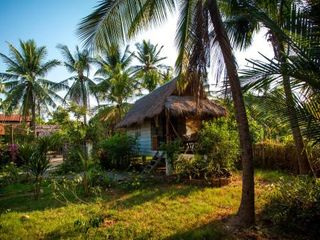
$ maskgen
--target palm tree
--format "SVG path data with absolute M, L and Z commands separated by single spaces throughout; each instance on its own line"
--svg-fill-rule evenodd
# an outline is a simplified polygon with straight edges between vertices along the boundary
M 251 141 L 246 113 L 235 61 L 232 51 L 231 45 L 224 27 L 216 0 L 203 1 L 199 0 L 180 1 L 170 0 L 153 0 L 131 1 L 110 1 L 106 0 L 101 2 L 97 7 L 93 13 L 84 18 L 79 27 L 79 34 L 86 44 L 91 44 L 96 48 L 100 49 L 107 44 L 125 39 L 127 36 L 131 37 L 144 27 L 161 23 L 167 19 L 168 13 L 178 10 L 181 16 L 184 16 L 178 25 L 178 31 L 180 41 L 178 45 L 180 52 L 177 64 L 181 66 L 186 59 L 184 55 L 185 50 L 191 49 L 186 44 L 188 39 L 198 36 L 190 28 L 190 21 L 198 23 L 196 14 L 198 9 L 197 6 L 204 6 L 203 10 L 209 14 L 214 32 L 216 36 L 215 39 L 218 44 L 222 54 L 233 98 L 237 122 L 239 131 L 243 172 L 242 198 L 238 214 L 240 221 L 237 222 L 243 225 L 250 225 L 254 223 L 254 183 Z M 205 23 L 200 20 L 199 23 Z M 199 27 L 198 29 L 204 29 Z
M 165 76 L 166 72 L 162 72 L 163 70 L 167 70 L 169 67 L 164 65 L 160 62 L 167 58 L 160 56 L 163 45 L 158 49 L 158 45 L 154 45 L 149 41 L 142 40 L 142 43 L 136 43 L 137 53 L 134 53 L 134 57 L 138 60 L 139 64 L 134 67 L 134 71 L 135 77 L 141 80 L 141 84 L 143 88 L 145 88 L 150 92 L 154 90 L 159 84 L 163 83 Z
M 88 51 L 86 50 L 81 51 L 77 45 L 75 55 L 72 55 L 68 47 L 64 45 L 58 45 L 59 50 L 60 49 L 63 56 L 65 60 L 64 65 L 69 72 L 74 75 L 60 82 L 68 90 L 64 98 L 64 100 L 68 99 L 77 103 L 84 107 L 86 112 L 83 117 L 84 124 L 87 124 L 87 110 L 88 112 L 90 94 L 92 94 L 98 99 L 95 92 L 96 83 L 89 78 L 90 64 L 94 62 L 94 61 L 90 56 Z M 68 81 L 72 81 L 71 87 L 68 87 Z
M 25 42 L 20 41 L 21 52 L 11 44 L 9 44 L 9 50 L 10 52 L 8 56 L 4 54 L 0 53 L 1 58 L 7 66 L 7 69 L 5 73 L 0 73 L 0 76 L 3 80 L 3 86 L 7 92 L 7 96 L 4 102 L 4 104 L 9 112 L 19 107 L 20 107 L 25 120 L 31 113 L 31 128 L 35 133 L 36 107 L 37 102 L 41 103 L 48 107 L 49 106 L 55 107 L 56 105 L 54 99 L 62 99 L 54 90 L 58 89 L 62 86 L 44 78 L 48 72 L 59 64 L 58 60 L 53 60 L 45 62 L 45 60 L 47 53 L 46 47 L 37 47 L 37 46 L 34 40 L 29 40 Z
M 106 111 L 107 115 L 105 116 L 105 120 L 110 120 L 115 123 L 121 119 L 128 108 L 128 104 L 127 103 L 129 98 L 132 97 L 137 88 L 138 84 L 133 76 L 133 72 L 130 64 L 133 58 L 133 54 L 129 52 L 128 45 L 122 53 L 119 46 L 116 44 L 112 44 L 103 50 L 101 55 L 97 58 L 97 62 L 96 62 L 99 67 L 95 74 L 96 78 L 94 79 L 100 83 L 97 86 L 97 93 L 101 99 L 108 101 L 107 107 L 108 111 Z
M 239 31 L 235 32 L 230 29 L 234 39 L 236 39 L 240 42 L 248 41 L 248 36 L 252 36 L 252 32 L 259 29 L 257 23 L 261 23 L 269 29 L 268 35 L 274 50 L 275 58 L 278 62 L 279 68 L 279 74 L 282 78 L 282 84 L 284 88 L 288 117 L 297 152 L 300 173 L 305 174 L 310 173 L 310 167 L 299 125 L 298 116 L 295 108 L 294 97 L 292 91 L 292 85 L 287 65 L 289 64 L 288 54 L 292 45 L 292 36 L 297 39 L 301 38 L 300 34 L 303 33 L 303 22 L 301 23 L 301 16 L 298 5 L 293 1 L 287 0 L 289 1 L 280 0 L 282 1 L 264 1 L 253 4 L 246 1 L 242 1 L 242 8 L 236 3 L 236 10 L 232 15 L 231 20 L 237 15 L 238 21 L 233 22 L 233 26 L 239 26 L 240 19 L 247 26 L 244 31 Z M 264 77 L 266 78 L 261 80 L 270 84 L 270 77 Z M 283 33 L 284 29 L 292 33 L 288 36 Z M 239 12 L 242 17 L 243 18 L 239 18 Z M 294 48 L 298 46 L 293 43 Z M 304 22 L 309 22 L 305 18 Z M 257 80 L 257 75 L 253 77 Z M 310 28 L 312 25 L 308 23 Z M 310 32 L 309 28 L 306 32 Z M 257 65 L 256 61 L 253 65 Z

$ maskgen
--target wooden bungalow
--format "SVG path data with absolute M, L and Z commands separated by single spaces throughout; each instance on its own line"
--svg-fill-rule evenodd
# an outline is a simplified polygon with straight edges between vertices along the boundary
M 140 99 L 136 101 L 132 108 L 116 126 L 118 128 L 125 128 L 128 134 L 136 136 L 138 140 L 141 155 L 154 155 L 159 149 L 161 143 L 169 142 L 177 138 L 181 139 L 185 144 L 186 150 L 192 150 L 193 144 L 196 140 L 199 129 L 203 120 L 208 120 L 226 115 L 226 109 L 204 96 L 197 103 L 196 99 L 185 91 L 181 94 L 177 89 L 177 80 L 174 79 Z

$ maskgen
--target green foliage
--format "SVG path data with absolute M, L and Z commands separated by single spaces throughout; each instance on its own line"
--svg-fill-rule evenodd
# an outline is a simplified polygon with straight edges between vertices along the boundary
M 203 157 L 203 156 L 199 155 L 191 156 L 187 156 L 181 155 L 177 160 L 175 163 L 175 170 L 177 175 L 181 178 L 198 179 L 202 178 L 206 178 L 208 173 L 207 169 L 208 165 L 208 160 Z
M 96 83 L 88 77 L 90 68 L 90 65 L 93 61 L 88 50 L 80 50 L 77 45 L 75 54 L 71 54 L 69 48 L 65 45 L 58 45 L 58 49 L 59 48 L 64 59 L 64 65 L 68 71 L 73 75 L 59 83 L 63 88 L 67 90 L 64 100 L 68 99 L 75 104 L 73 106 L 78 110 L 82 108 L 81 114 L 77 115 L 78 117 L 82 115 L 85 124 L 87 124 L 86 114 L 88 110 L 87 108 L 89 101 L 90 95 L 92 95 L 97 99 L 95 92 Z M 68 85 L 70 80 L 72 82 L 71 86 Z
M 160 85 L 163 84 L 170 74 L 169 71 L 169 67 L 160 63 L 167 58 L 161 57 L 161 53 L 163 46 L 158 49 L 158 45 L 154 45 L 149 41 L 143 40 L 142 43 L 136 43 L 137 53 L 134 53 L 135 58 L 138 60 L 139 64 L 134 67 L 134 71 L 135 77 L 139 79 L 142 87 L 146 89 L 150 92 L 152 91 Z
M 104 187 L 111 187 L 109 186 L 113 185 L 113 181 L 102 168 L 98 165 L 93 165 L 88 171 L 87 176 L 88 174 L 88 183 L 90 186 L 91 187 L 97 186 Z
M 66 149 L 66 155 L 64 156 L 64 160 L 62 164 L 60 165 L 58 169 L 58 173 L 63 174 L 73 172 L 77 173 L 83 171 L 83 166 L 81 160 L 79 156 L 79 152 L 84 152 L 84 145 L 69 145 Z
M 49 159 L 47 156 L 48 151 L 51 150 L 55 149 L 56 146 L 58 146 L 59 140 L 56 136 L 43 136 L 45 137 L 38 138 L 35 143 L 35 145 L 31 147 L 27 150 L 24 152 L 27 154 L 32 154 L 28 156 L 25 156 L 27 161 L 26 166 L 27 171 L 34 177 L 35 194 L 35 198 L 38 199 L 40 193 L 40 189 L 42 181 L 43 176 L 46 171 L 49 167 Z M 33 149 L 33 151 L 30 150 Z
M 130 165 L 132 157 L 136 155 L 138 151 L 137 143 L 135 138 L 126 134 L 121 133 L 117 133 L 109 138 L 101 142 L 100 144 L 102 151 L 100 158 L 100 162 L 102 167 L 106 169 L 113 169 L 111 168 L 120 169 L 127 169 Z
M 291 180 L 285 179 L 287 180 L 282 179 L 276 186 L 275 190 L 271 196 L 269 202 L 266 206 L 262 214 L 266 220 L 270 220 L 275 227 L 276 225 L 278 229 L 285 232 L 299 234 L 309 239 L 316 239 L 320 233 L 319 225 L 320 219 L 320 184 L 319 180 L 307 177 L 297 177 Z
M 9 153 L 7 144 L 3 142 L 0 139 L 0 167 L 4 166 L 9 163 L 11 159 L 10 160 L 10 155 Z
M 211 177 L 230 177 L 230 171 L 235 167 L 235 163 L 238 159 L 239 155 L 239 151 L 238 136 L 232 125 L 229 124 L 230 118 L 225 119 L 221 119 L 210 122 L 204 123 L 203 129 L 200 132 L 198 142 L 196 149 L 197 155 L 194 156 L 184 155 L 179 156 L 175 163 L 175 169 L 177 174 L 181 177 L 185 177 L 199 179 L 207 179 Z
M 36 147 L 34 143 L 31 142 L 29 143 L 26 142 L 26 143 L 20 145 L 19 148 L 19 155 L 21 159 L 22 159 L 24 163 L 28 163 L 29 162 L 31 157 L 34 152 Z
M 76 175 L 54 179 L 52 179 L 50 185 L 52 192 L 52 196 L 59 202 L 63 204 L 78 203 L 82 203 L 87 204 L 89 196 L 96 198 L 100 198 L 101 194 L 101 186 L 88 186 L 88 189 L 84 189 L 83 183 L 84 181 L 84 176 L 77 173 Z
M 68 109 L 64 108 L 60 106 L 51 114 L 51 119 L 47 122 L 50 124 L 59 124 L 60 126 L 63 125 L 67 124 L 70 120 L 69 112 Z
M 96 215 L 98 216 L 93 216 L 88 220 L 90 221 L 83 221 L 79 219 L 74 222 L 74 227 L 76 231 L 87 234 L 90 228 L 97 228 L 101 226 L 104 221 L 105 218 L 107 218 L 103 215 Z
M 239 153 L 238 133 L 228 126 L 228 122 L 224 119 L 219 119 L 204 124 L 203 128 L 200 133 L 199 138 L 199 144 L 197 147 L 197 152 L 202 155 L 207 155 L 208 159 L 208 162 L 212 169 L 218 172 L 223 169 L 227 171 L 231 170 L 234 166 L 235 161 L 238 159 Z
M 277 89 L 272 91 L 266 91 L 263 96 L 257 96 L 250 93 L 247 93 L 244 98 L 246 103 L 247 112 L 252 140 L 255 143 L 269 139 L 277 139 L 280 141 L 285 141 L 285 139 L 291 136 L 290 128 L 288 124 L 279 113 L 280 111 L 284 112 L 287 110 L 284 103 L 281 107 L 279 96 L 276 94 L 281 90 Z
M 12 44 L 8 44 L 10 54 L 7 56 L 1 53 L 0 52 L 0 57 L 7 66 L 7 71 L 4 73 L 0 73 L 0 78 L 4 79 L 3 84 L 4 87 L 7 92 L 7 96 L 3 103 L 6 107 L 6 110 L 11 111 L 20 108 L 23 116 L 31 116 L 31 123 L 34 125 L 36 119 L 35 112 L 36 104 L 43 105 L 47 110 L 49 106 L 55 107 L 57 102 L 53 99 L 62 100 L 62 98 L 54 91 L 61 87 L 61 85 L 43 78 L 52 68 L 56 67 L 60 63 L 56 60 L 53 60 L 45 62 L 45 58 L 47 57 L 47 51 L 46 47 L 38 47 L 34 40 L 20 41 L 20 46 L 21 50 L 15 48 Z
M 176 140 L 174 141 L 169 143 L 165 143 L 161 144 L 160 149 L 161 151 L 165 151 L 167 159 L 172 163 L 170 164 L 174 164 L 178 157 L 180 152 L 180 150 L 182 146 L 182 142 L 180 140 Z
M 11 162 L 6 165 L 2 167 L 0 174 L 0 186 L 3 187 L 8 185 L 11 184 L 19 182 L 19 168 L 13 163 Z

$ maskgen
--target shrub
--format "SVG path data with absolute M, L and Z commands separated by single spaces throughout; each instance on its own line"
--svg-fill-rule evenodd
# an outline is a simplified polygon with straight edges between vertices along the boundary
M 127 169 L 130 165 L 132 157 L 136 155 L 138 151 L 137 147 L 136 138 L 125 134 L 117 133 L 111 137 L 101 142 L 100 146 L 102 151 L 100 158 L 100 162 L 102 167 L 106 169 Z
M 0 167 L 2 167 L 6 165 L 11 161 L 10 156 L 7 144 L 4 143 L 0 141 Z
M 234 166 L 235 161 L 239 158 L 239 148 L 238 137 L 237 132 L 229 128 L 227 123 L 224 119 L 220 119 L 208 123 L 204 123 L 204 126 L 200 133 L 199 138 L 199 143 L 197 147 L 197 153 L 201 155 L 207 156 L 207 160 L 204 162 L 207 162 L 205 169 L 207 175 L 215 175 L 219 176 L 224 174 L 230 171 Z M 200 160 L 196 160 L 199 162 Z M 202 164 L 198 163 L 202 166 Z
M 179 177 L 187 178 L 192 179 L 204 179 L 211 180 L 208 178 L 215 177 L 230 177 L 230 169 L 226 168 L 222 168 L 213 161 L 212 160 L 210 161 L 206 156 L 200 155 L 193 155 L 195 156 L 187 155 L 180 155 L 180 157 L 176 160 L 175 165 L 175 170 Z
M 33 153 L 36 149 L 36 145 L 33 143 L 24 143 L 19 146 L 19 156 L 24 164 L 27 164 L 30 160 L 31 157 Z
M 79 174 L 75 175 L 70 175 L 67 177 L 63 176 L 56 179 L 51 179 L 51 183 L 50 185 L 52 192 L 53 196 L 57 201 L 61 203 L 66 204 L 73 202 L 79 202 L 87 204 L 88 197 L 93 197 L 97 200 L 101 198 L 101 191 L 102 191 L 100 186 L 89 186 L 87 194 L 83 186 L 84 178 L 82 175 Z
M 192 156 L 188 155 L 180 155 L 180 157 L 176 160 L 175 165 L 175 170 L 177 174 L 181 177 L 187 177 L 190 179 L 194 179 L 205 178 L 206 176 L 206 169 L 208 165 L 208 161 L 201 156 L 199 155 Z
M 320 234 L 319 222 L 320 222 L 320 181 L 309 177 L 297 177 L 290 181 L 285 181 L 282 179 L 276 186 L 275 190 L 271 196 L 269 202 L 262 213 L 265 219 L 271 221 L 274 226 L 278 226 L 279 230 L 291 233 L 300 234 L 304 236 L 310 237 L 310 239 L 316 239 Z
M 91 187 L 98 186 L 105 187 L 109 187 L 113 184 L 112 179 L 108 176 L 106 172 L 102 170 L 100 166 L 95 165 L 88 170 L 88 182 Z
M 84 151 L 84 145 L 71 145 L 67 148 L 65 157 L 63 163 L 59 166 L 58 173 L 63 174 L 63 173 L 76 172 L 76 173 L 79 172 L 83 171 L 83 165 L 79 156 L 79 152 L 83 153 Z
M 160 150 L 164 151 L 166 154 L 166 168 L 167 166 L 166 173 L 167 175 L 171 175 L 175 162 L 178 158 L 181 146 L 182 146 L 182 144 L 180 140 L 176 140 L 174 141 L 169 143 L 165 143 L 160 146 Z
M 11 184 L 19 182 L 19 168 L 12 162 L 11 162 L 4 166 L 3 167 L 0 173 L 0 187 L 2 187 Z

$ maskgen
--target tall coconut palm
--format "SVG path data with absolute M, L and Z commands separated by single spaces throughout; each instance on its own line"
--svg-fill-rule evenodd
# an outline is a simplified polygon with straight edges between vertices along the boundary
M 107 109 L 105 119 L 115 123 L 120 120 L 127 109 L 128 105 L 128 99 L 132 97 L 137 88 L 137 82 L 133 76 L 133 69 L 129 66 L 133 58 L 133 54 L 129 52 L 128 45 L 122 53 L 120 47 L 116 44 L 112 44 L 103 50 L 97 60 L 98 69 L 95 74 L 96 78 L 94 79 L 98 82 L 97 87 L 97 93 L 101 99 L 107 101 Z
M 158 45 L 154 45 L 149 41 L 142 40 L 142 43 L 136 43 L 137 52 L 133 56 L 138 60 L 139 64 L 134 66 L 134 71 L 135 77 L 139 79 L 143 88 L 145 88 L 150 92 L 154 90 L 158 86 L 163 83 L 165 77 L 165 73 L 161 72 L 164 70 L 166 71 L 169 67 L 160 63 L 167 57 L 161 57 L 161 53 L 163 46 L 158 49 Z
M 299 17 L 300 17 L 298 3 L 291 0 L 281 0 L 277 1 L 257 1 L 254 3 L 246 1 L 241 1 L 241 7 L 238 2 L 234 2 L 236 7 L 231 15 L 231 19 L 237 18 L 238 21 L 230 22 L 235 27 L 240 26 L 239 22 L 242 22 L 242 26 L 246 26 L 243 31 L 232 31 L 232 25 L 230 29 L 234 39 L 235 39 L 239 42 L 251 39 L 247 36 L 252 36 L 252 32 L 258 29 L 259 25 L 256 23 L 260 23 L 269 29 L 268 33 L 269 39 L 273 46 L 275 57 L 279 64 L 279 73 L 282 77 L 282 84 L 284 88 L 286 99 L 288 119 L 289 121 L 297 152 L 300 174 L 306 174 L 310 172 L 310 167 L 305 149 L 301 132 L 299 125 L 298 116 L 295 108 L 294 97 L 292 91 L 292 85 L 290 77 L 288 74 L 288 53 L 290 53 L 290 42 L 288 42 L 288 38 L 294 37 L 298 39 L 301 38 L 300 34 L 303 33 L 303 23 L 301 23 Z M 292 33 L 287 36 L 282 33 L 284 30 Z M 262 81 L 270 83 L 270 77 L 267 77 Z M 240 14 L 243 18 L 238 18 Z M 308 23 L 309 27 L 313 26 L 309 23 Z M 310 32 L 309 28 L 306 32 Z M 257 79 L 257 75 L 253 78 Z M 298 45 L 294 44 L 295 48 Z
M 21 108 L 21 111 L 25 118 L 31 115 L 31 128 L 35 133 L 36 107 L 37 102 L 49 106 L 55 107 L 56 105 L 54 99 L 62 99 L 59 95 L 55 93 L 54 89 L 59 89 L 61 85 L 45 79 L 45 77 L 50 70 L 60 64 L 57 60 L 53 60 L 45 62 L 45 60 L 47 53 L 46 47 L 37 47 L 36 43 L 32 40 L 25 41 L 27 42 L 20 41 L 21 52 L 11 44 L 9 44 L 9 55 L 7 55 L 0 53 L 1 58 L 7 66 L 7 69 L 5 73 L 0 73 L 0 78 L 2 78 L 4 87 L 7 92 L 7 96 L 4 102 L 8 111 L 11 111 L 19 107 Z
M 76 53 L 72 54 L 67 46 L 63 45 L 56 46 L 60 49 L 63 56 L 65 60 L 64 65 L 68 71 L 73 75 L 59 83 L 62 84 L 68 89 L 66 94 L 64 100 L 68 99 L 79 104 L 85 108 L 86 112 L 88 111 L 90 94 L 92 94 L 97 98 L 95 94 L 95 90 L 96 84 L 94 81 L 89 78 L 90 66 L 94 61 L 90 56 L 88 50 L 80 50 L 78 46 L 76 48 Z M 87 113 L 85 113 L 83 118 L 84 124 L 87 124 Z M 70 87 L 68 87 L 68 82 L 71 81 L 72 83 Z
M 178 10 L 185 20 L 180 22 L 178 26 L 178 32 L 180 41 L 178 45 L 180 54 L 178 64 L 182 70 L 181 66 L 186 60 L 184 53 L 186 49 L 188 53 L 187 39 L 198 36 L 190 29 L 190 19 L 197 23 L 196 10 L 196 6 L 201 5 L 205 5 L 209 15 L 215 35 L 215 39 L 218 44 L 221 51 L 233 97 L 237 122 L 239 130 L 243 171 L 242 198 L 238 214 L 239 219 L 238 223 L 245 225 L 250 225 L 254 223 L 254 179 L 253 174 L 252 151 L 248 122 L 247 118 L 235 61 L 232 51 L 231 45 L 224 27 L 216 0 L 209 0 L 205 1 L 199 0 L 180 1 L 170 0 L 114 1 L 106 0 L 100 3 L 93 13 L 84 18 L 79 27 L 79 31 L 80 35 L 87 44 L 92 44 L 96 48 L 101 48 L 111 42 L 115 42 L 125 38 L 134 36 L 138 31 L 148 26 L 161 23 L 167 19 L 169 13 Z

